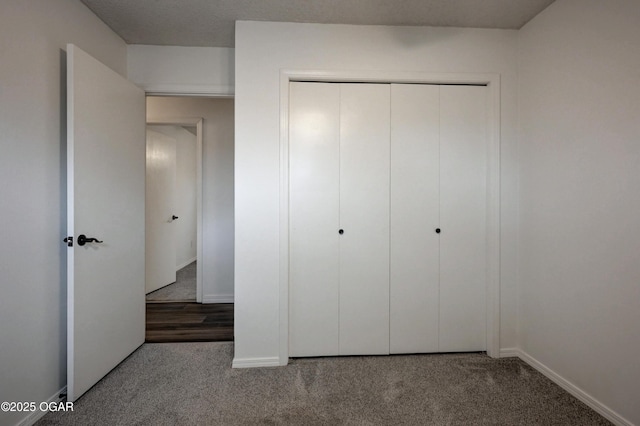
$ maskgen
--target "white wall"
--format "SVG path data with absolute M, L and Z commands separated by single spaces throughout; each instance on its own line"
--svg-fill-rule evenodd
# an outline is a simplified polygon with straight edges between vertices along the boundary
M 56 394 L 66 383 L 66 247 L 62 242 L 66 226 L 65 160 L 66 126 L 66 100 L 65 49 L 68 42 L 72 42 L 124 75 L 126 71 L 126 44 L 77 0 L 2 0 L 0 5 L 0 144 L 2 151 L 0 158 L 0 224 L 0 292 L 0 401 L 45 401 Z M 30 413 L 0 413 L 0 424 L 15 424 Z
M 232 95 L 234 90 L 234 49 L 230 48 L 130 45 L 128 45 L 128 75 L 129 79 L 148 92 L 159 94 L 171 93 L 194 94 L 211 93 Z
M 360 26 L 248 22 L 236 22 L 236 175 L 235 361 L 239 363 L 270 362 L 279 357 L 279 260 L 280 108 L 280 70 L 360 70 L 474 73 L 500 73 L 502 86 L 501 111 L 502 164 L 501 293 L 501 347 L 508 348 L 516 345 L 516 288 L 517 152 L 516 135 L 517 113 L 517 32 L 509 30 L 490 30 L 447 28 Z
M 174 222 L 176 231 L 176 270 L 180 269 L 195 260 L 197 251 L 196 178 L 196 136 L 181 126 L 171 125 L 149 125 L 147 128 L 166 135 L 176 140 L 176 201 L 174 214 L 180 218 Z
M 523 28 L 519 33 L 520 147 L 520 225 L 519 308 L 520 314 L 519 345 L 523 351 L 571 383 L 635 424 L 640 424 L 640 134 L 640 3 L 636 0 L 558 0 Z
M 202 233 L 203 239 L 202 268 L 203 302 L 208 303 L 228 303 L 234 301 L 234 114 L 234 100 L 229 98 L 216 98 L 158 97 L 147 97 L 147 120 L 152 122 L 166 119 L 203 117 L 203 229 Z

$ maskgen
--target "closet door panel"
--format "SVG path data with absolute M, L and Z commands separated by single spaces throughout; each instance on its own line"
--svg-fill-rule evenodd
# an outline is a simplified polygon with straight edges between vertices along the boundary
M 403 353 L 438 352 L 439 296 L 439 236 L 434 232 L 439 225 L 439 85 L 420 85 L 392 84 L 391 89 L 391 194 L 390 201 L 391 223 L 390 248 L 390 353 Z
M 290 295 L 289 316 L 290 356 L 335 355 L 339 354 L 339 236 L 337 232 L 339 217 L 339 85 L 324 83 L 295 83 L 290 85 L 290 166 Z
M 340 237 L 340 354 L 387 354 L 389 350 L 389 184 L 390 86 L 378 84 L 341 84 L 340 124 L 340 228 L 345 231 Z M 338 236 L 338 229 L 333 229 L 334 234 Z
M 440 265 L 440 317 L 439 348 L 440 352 L 461 351 L 478 351 L 486 349 L 486 198 L 487 194 L 486 175 L 487 148 L 486 139 L 486 86 L 441 86 L 440 122 L 441 128 L 440 198 L 441 202 Z

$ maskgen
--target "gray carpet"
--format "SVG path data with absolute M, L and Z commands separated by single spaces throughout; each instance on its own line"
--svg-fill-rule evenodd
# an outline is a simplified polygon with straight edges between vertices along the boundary
M 483 354 L 455 354 L 294 359 L 287 367 L 246 369 L 231 369 L 233 343 L 180 343 L 176 344 L 145 344 L 78 401 L 73 412 L 48 413 L 37 425 L 477 425 L 606 425 L 607 421 L 539 373 L 516 358 L 494 360 Z
M 146 295 L 146 302 L 153 302 L 180 301 L 196 301 L 196 262 L 192 262 L 192 263 L 177 271 L 176 274 L 176 282 L 152 292 Z

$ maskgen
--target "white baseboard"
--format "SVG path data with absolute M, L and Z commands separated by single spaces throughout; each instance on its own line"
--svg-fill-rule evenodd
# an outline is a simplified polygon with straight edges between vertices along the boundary
M 616 425 L 623 426 L 635 426 L 629 421 L 607 406 L 598 400 L 539 361 L 520 349 L 512 348 L 504 351 L 516 351 L 518 357 L 557 384 L 565 390 L 584 403 L 611 422 Z
M 183 268 L 189 265 L 197 260 L 197 256 L 191 259 L 184 262 L 176 267 L 176 271 L 178 271 Z
M 515 357 L 519 357 L 521 352 L 518 348 L 502 348 L 499 353 L 499 357 L 502 358 Z
M 266 357 L 262 358 L 234 358 L 232 364 L 232 368 L 244 368 L 267 367 L 277 367 L 281 365 L 280 362 L 279 357 Z
M 34 425 L 37 421 L 46 415 L 49 411 L 42 411 L 38 410 L 32 412 L 26 417 L 16 424 L 16 426 L 30 426 Z M 60 402 L 64 398 L 60 398 L 60 395 L 66 394 L 66 386 L 61 389 L 52 395 L 46 402 L 48 403 L 56 402 Z M 40 402 L 44 402 L 46 401 L 40 401 L 36 402 L 38 409 Z
M 221 295 L 203 295 L 202 302 L 202 303 L 206 304 L 211 303 L 234 303 L 234 295 L 232 294 L 223 294 Z

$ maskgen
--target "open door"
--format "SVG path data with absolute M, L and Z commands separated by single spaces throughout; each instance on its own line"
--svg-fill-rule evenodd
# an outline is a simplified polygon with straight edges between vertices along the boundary
M 73 45 L 67 45 L 67 130 L 68 134 L 67 153 L 68 280 L 67 284 L 68 312 L 68 372 L 67 389 L 69 401 L 75 401 L 144 342 L 145 328 L 145 125 L 145 93 L 126 79 Z
M 146 239 L 147 243 L 146 258 L 146 293 L 152 292 L 176 281 L 176 231 L 175 220 L 180 218 L 175 215 L 176 194 L 176 161 L 177 143 L 176 139 L 147 128 L 146 203 Z

